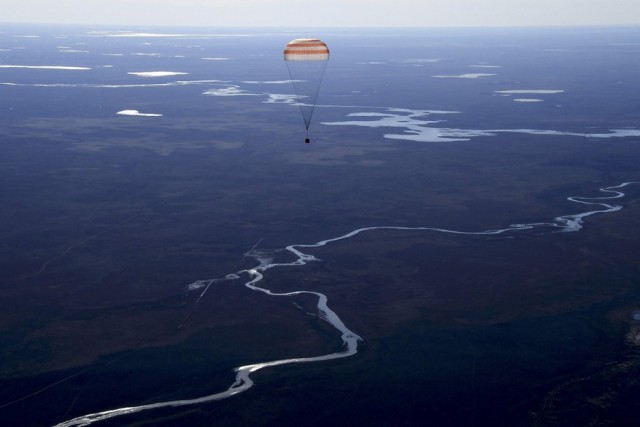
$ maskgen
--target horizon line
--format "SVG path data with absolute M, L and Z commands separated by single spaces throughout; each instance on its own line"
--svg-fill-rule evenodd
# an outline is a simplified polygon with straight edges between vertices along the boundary
M 303 27 L 291 25 L 292 26 L 278 25 L 254 25 L 250 26 L 236 25 L 219 25 L 187 24 L 137 23 L 88 23 L 66 22 L 44 22 L 22 21 L 4 21 L 0 20 L 0 24 L 5 25 L 57 26 L 93 27 L 97 26 L 102 27 L 116 27 L 177 28 L 198 28 L 202 29 L 209 28 L 234 29 L 232 28 L 245 29 L 267 29 L 271 30 L 276 29 L 288 30 L 295 29 L 347 29 L 351 30 L 356 29 L 384 29 L 397 30 L 401 29 L 412 30 L 445 29 L 534 29 L 551 28 L 558 29 L 565 28 L 569 29 L 578 28 L 636 28 L 640 29 L 640 22 L 635 24 L 623 23 L 576 24 L 511 24 L 489 25 L 427 25 L 423 26 L 389 25 L 385 26 L 377 25 L 340 26 L 336 25 L 317 26 L 317 25 Z

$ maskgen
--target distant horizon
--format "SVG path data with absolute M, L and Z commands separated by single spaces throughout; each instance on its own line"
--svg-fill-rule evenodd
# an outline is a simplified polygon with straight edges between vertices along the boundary
M 195 24 L 173 24 L 151 23 L 142 24 L 106 23 L 50 22 L 0 21 L 0 25 L 49 26 L 97 27 L 132 27 L 155 28 L 186 28 L 201 29 L 210 28 L 233 29 L 267 29 L 271 30 L 278 29 L 287 30 L 296 29 L 338 29 L 361 30 L 365 29 L 388 30 L 416 30 L 439 29 L 471 30 L 494 29 L 552 29 L 607 28 L 640 28 L 640 23 L 628 24 L 541 24 L 519 25 L 457 25 L 391 26 L 372 25 L 368 26 L 338 26 L 334 25 L 320 26 L 305 26 L 307 27 L 280 25 L 217 25 Z

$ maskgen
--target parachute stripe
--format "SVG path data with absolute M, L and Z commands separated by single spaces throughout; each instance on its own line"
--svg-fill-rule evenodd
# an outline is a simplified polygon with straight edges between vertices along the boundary
M 307 51 L 324 52 L 328 52 L 328 50 L 326 46 L 297 46 L 289 47 L 285 48 L 285 52 Z
M 330 58 L 328 54 L 316 54 L 312 55 L 306 54 L 301 55 L 297 54 L 287 54 L 284 59 L 286 61 L 326 61 Z
M 326 50 L 327 46 L 325 44 L 320 42 L 321 43 L 297 43 L 295 44 L 291 43 L 287 45 L 287 48 L 292 48 L 311 47 L 318 47 L 325 48 Z
M 291 54 L 314 55 L 323 54 L 327 55 L 330 53 L 326 50 L 320 50 L 300 49 L 288 49 L 283 53 L 286 55 Z

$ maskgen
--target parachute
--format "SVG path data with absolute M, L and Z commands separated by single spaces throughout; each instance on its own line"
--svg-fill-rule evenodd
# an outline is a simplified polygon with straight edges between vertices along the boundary
M 314 110 L 317 97 L 322 81 L 327 63 L 329 58 L 329 50 L 326 44 L 318 39 L 295 39 L 288 43 L 284 51 L 284 60 L 287 65 L 290 76 L 307 132 L 306 144 L 310 142 L 309 135 L 309 127 Z

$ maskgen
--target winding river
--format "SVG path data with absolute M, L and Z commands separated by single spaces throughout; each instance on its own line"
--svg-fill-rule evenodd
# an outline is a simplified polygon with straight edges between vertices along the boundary
M 597 214 L 611 213 L 621 210 L 623 206 L 607 203 L 610 200 L 621 198 L 626 195 L 620 189 L 639 182 L 625 182 L 619 185 L 601 188 L 600 191 L 607 194 L 600 197 L 567 197 L 568 201 L 587 206 L 589 210 L 584 212 L 556 217 L 550 222 L 519 224 L 512 224 L 502 229 L 470 232 L 428 227 L 407 227 L 379 226 L 359 228 L 343 235 L 310 244 L 292 244 L 283 249 L 297 257 L 294 261 L 286 263 L 275 263 L 262 252 L 252 248 L 246 255 L 256 260 L 258 266 L 229 274 L 220 279 L 198 280 L 191 285 L 191 289 L 203 289 L 195 304 L 202 298 L 213 283 L 229 280 L 239 280 L 244 277 L 249 280 L 243 285 L 252 290 L 276 297 L 287 297 L 305 294 L 317 296 L 317 307 L 319 317 L 330 324 L 341 334 L 343 349 L 339 352 L 313 357 L 282 359 L 235 367 L 235 380 L 227 390 L 197 398 L 159 402 L 145 405 L 123 407 L 84 415 L 56 424 L 54 427 L 86 426 L 96 422 L 120 416 L 161 408 L 195 405 L 228 398 L 247 390 L 254 385 L 250 375 L 261 369 L 283 365 L 319 362 L 348 357 L 356 354 L 358 350 L 358 342 L 363 339 L 347 327 L 338 315 L 329 307 L 327 296 L 319 292 L 309 291 L 298 291 L 283 293 L 274 292 L 259 285 L 267 271 L 271 269 L 305 265 L 310 262 L 320 261 L 315 256 L 303 252 L 304 249 L 317 248 L 367 232 L 374 232 L 378 230 L 395 230 L 426 231 L 465 235 L 493 235 L 519 232 L 524 230 L 539 229 L 561 232 L 576 232 L 583 228 L 584 218 Z

